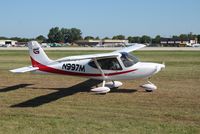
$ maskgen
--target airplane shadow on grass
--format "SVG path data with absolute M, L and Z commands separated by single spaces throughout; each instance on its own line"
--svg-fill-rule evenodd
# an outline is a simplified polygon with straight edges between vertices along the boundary
M 0 89 L 0 93 L 3 92 L 8 92 L 13 91 L 19 89 L 24 88 L 28 86 L 32 85 L 34 84 L 18 84 L 16 85 L 15 85 L 3 88 Z
M 34 98 L 11 106 L 12 107 L 37 107 L 44 104 L 52 102 L 64 97 L 73 95 L 80 92 L 89 92 L 91 88 L 92 87 L 101 83 L 103 82 L 99 80 L 94 80 L 90 79 L 85 81 L 70 87 L 66 88 L 40 88 L 30 87 L 33 89 L 49 89 L 56 90 L 58 91 L 45 95 L 44 95 L 37 97 Z M 124 89 L 117 89 L 115 90 L 111 90 L 111 93 L 130 93 L 135 92 L 138 90 Z

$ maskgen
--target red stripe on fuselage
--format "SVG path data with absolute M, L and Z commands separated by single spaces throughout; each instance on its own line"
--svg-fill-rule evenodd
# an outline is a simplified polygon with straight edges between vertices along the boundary
M 67 75 L 80 76 L 89 76 L 93 77 L 102 76 L 102 74 L 85 73 L 75 72 L 71 72 L 57 69 L 44 65 L 36 61 L 31 57 L 32 66 L 35 67 L 39 67 L 39 70 L 42 71 L 52 73 Z M 119 75 L 135 71 L 138 69 L 134 69 L 132 70 L 124 71 L 120 72 L 110 73 L 105 73 L 105 76 L 108 76 Z

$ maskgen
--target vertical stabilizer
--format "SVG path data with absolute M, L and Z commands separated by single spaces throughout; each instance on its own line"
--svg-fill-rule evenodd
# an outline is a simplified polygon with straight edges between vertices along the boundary
M 28 44 L 29 52 L 32 64 L 33 67 L 37 67 L 39 63 L 40 64 L 46 65 L 52 62 L 52 60 L 50 60 L 44 51 L 41 47 L 39 43 L 36 41 L 32 41 L 28 42 Z

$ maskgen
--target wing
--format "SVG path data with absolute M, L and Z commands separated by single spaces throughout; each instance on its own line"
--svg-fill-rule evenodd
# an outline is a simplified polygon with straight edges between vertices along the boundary
M 11 70 L 10 71 L 14 73 L 22 73 L 34 71 L 40 69 L 37 67 L 27 66 L 29 67 L 24 67 Z
M 57 60 L 55 60 L 55 62 L 59 62 L 70 61 L 80 60 L 89 59 L 95 59 L 110 58 L 115 58 L 119 56 L 121 56 L 120 52 L 126 52 L 128 53 L 142 48 L 146 46 L 142 44 L 135 44 L 135 45 L 121 49 L 110 53 L 97 54 L 87 55 L 71 56 L 62 58 Z
M 144 47 L 146 47 L 146 45 L 142 44 L 135 44 L 132 46 L 128 47 L 112 52 L 115 53 L 125 52 L 129 53 L 136 50 L 140 49 Z
M 109 58 L 113 58 L 117 57 L 121 55 L 120 53 L 114 53 L 116 54 L 110 53 L 102 53 L 104 54 L 99 54 L 87 55 L 73 56 L 71 56 L 63 58 L 56 60 L 55 59 L 56 62 L 71 61 L 79 60 L 90 59 L 96 59 Z
M 142 48 L 146 46 L 147 45 L 139 44 L 135 44 L 135 45 L 121 49 L 110 53 L 97 54 L 89 55 L 72 56 L 67 57 L 56 60 L 55 62 L 71 61 L 79 60 L 90 59 L 94 59 L 109 58 L 114 58 L 120 56 L 121 56 L 120 52 L 126 52 L 128 53 Z

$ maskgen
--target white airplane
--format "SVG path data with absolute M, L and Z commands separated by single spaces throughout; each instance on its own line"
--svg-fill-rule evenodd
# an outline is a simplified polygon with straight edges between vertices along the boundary
M 193 44 L 192 47 L 200 47 L 200 44 Z
M 149 78 L 160 71 L 165 68 L 164 64 L 153 63 L 147 62 L 141 62 L 134 56 L 129 53 L 136 50 L 137 50 L 146 46 L 142 44 L 136 44 L 133 46 L 127 47 L 113 52 L 107 53 L 87 55 L 71 56 L 62 58 L 57 60 L 50 60 L 41 47 L 39 43 L 35 41 L 32 41 L 28 43 L 29 52 L 32 64 L 32 66 L 24 67 L 16 69 L 10 70 L 11 72 L 18 73 L 32 72 L 41 73 L 48 73 L 55 74 L 68 75 L 84 77 L 95 79 L 102 80 L 103 82 L 102 86 L 91 89 L 91 91 L 98 93 L 105 93 L 109 92 L 111 88 L 117 88 L 122 86 L 122 82 L 116 80 L 130 80 L 142 78 Z M 158 88 L 154 84 L 148 81 L 148 83 L 141 86 L 147 91 L 152 91 Z

